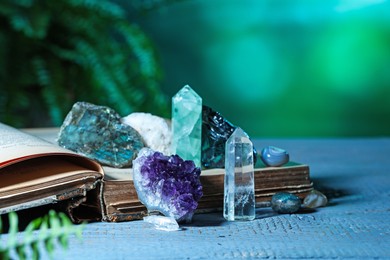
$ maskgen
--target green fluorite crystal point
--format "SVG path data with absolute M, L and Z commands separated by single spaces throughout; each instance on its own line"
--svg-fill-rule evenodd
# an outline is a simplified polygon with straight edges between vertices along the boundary
M 172 142 L 172 154 L 176 154 L 186 160 L 192 160 L 198 168 L 200 167 L 201 153 L 201 140 L 202 118 L 202 99 L 193 89 L 186 85 L 172 98 L 172 131 L 173 135 Z

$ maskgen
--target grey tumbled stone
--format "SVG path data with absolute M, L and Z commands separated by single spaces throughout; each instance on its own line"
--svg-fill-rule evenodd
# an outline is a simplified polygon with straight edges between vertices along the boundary
M 301 206 L 308 208 L 316 208 L 326 206 L 328 202 L 327 197 L 322 193 L 316 190 L 314 190 L 306 196 L 303 201 L 303 205 Z

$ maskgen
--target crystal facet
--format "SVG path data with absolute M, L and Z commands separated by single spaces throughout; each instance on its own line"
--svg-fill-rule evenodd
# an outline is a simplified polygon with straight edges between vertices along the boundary
M 314 190 L 310 193 L 304 198 L 302 206 L 306 208 L 316 208 L 326 206 L 328 202 L 327 197 L 322 193 L 316 190 Z
M 143 218 L 145 222 L 149 223 L 154 225 L 156 229 L 166 231 L 176 231 L 180 230 L 179 224 L 177 222 L 173 217 L 169 217 L 156 215 L 150 215 L 152 216 L 147 216 Z
M 229 221 L 240 220 L 253 220 L 255 217 L 255 201 L 254 178 L 253 145 L 248 136 L 241 128 L 237 128 L 229 138 L 226 143 L 225 164 L 224 200 L 224 218 Z
M 166 155 L 170 154 L 172 135 L 170 125 L 165 119 L 148 113 L 132 113 L 127 116 L 122 118 L 122 123 L 129 125 L 132 127 L 141 135 L 145 145 L 153 150 L 161 152 Z
M 58 144 L 63 147 L 76 152 L 92 159 L 96 160 L 102 164 L 114 167 L 130 167 L 139 150 L 144 147 L 141 137 L 132 127 L 121 123 L 121 117 L 111 108 L 103 106 L 98 106 L 84 102 L 75 103 L 65 119 L 59 133 Z
M 202 149 L 201 159 L 202 167 L 207 168 L 225 168 L 225 146 L 226 142 L 236 128 L 236 127 L 223 117 L 220 113 L 215 111 L 207 106 L 203 105 L 202 114 Z M 255 148 L 253 150 L 254 155 L 253 157 L 255 165 L 256 163 L 257 153 Z
M 179 222 L 190 222 L 194 212 L 198 205 L 198 201 L 203 196 L 202 187 L 200 180 L 200 168 L 196 167 L 193 161 L 185 161 L 177 155 L 170 156 L 166 156 L 159 152 L 156 152 L 148 148 L 143 148 L 139 153 L 137 158 L 133 162 L 133 176 L 134 184 L 139 200 L 145 205 L 149 212 L 157 211 L 168 217 L 173 217 Z
M 275 167 L 281 166 L 285 164 L 289 161 L 289 154 L 286 150 L 272 146 L 267 146 L 262 150 L 261 154 L 261 158 L 264 163 L 268 166 Z
M 201 147 L 201 138 L 202 116 L 202 98 L 192 89 L 186 84 L 172 99 L 172 132 L 173 136 L 172 143 L 172 154 L 177 154 L 186 160 L 190 160 L 194 161 L 196 166 L 200 167 Z
M 273 195 L 271 201 L 271 206 L 274 211 L 281 214 L 289 214 L 297 212 L 300 208 L 301 206 L 301 202 L 300 198 L 295 195 L 291 193 L 285 192 L 280 192 Z

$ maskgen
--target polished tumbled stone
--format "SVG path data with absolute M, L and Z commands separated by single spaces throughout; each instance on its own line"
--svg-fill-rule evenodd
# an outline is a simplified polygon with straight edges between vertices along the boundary
M 202 116 L 202 147 L 201 149 L 202 153 L 201 157 L 202 167 L 207 169 L 214 168 L 225 168 L 225 146 L 226 142 L 233 132 L 235 131 L 236 127 L 223 117 L 220 113 L 205 105 L 203 105 Z M 256 150 L 253 146 L 253 152 L 254 164 L 256 164 L 257 154 Z
M 300 208 L 301 206 L 301 202 L 300 198 L 295 195 L 291 193 L 285 192 L 280 192 L 273 195 L 271 201 L 271 206 L 274 211 L 278 213 L 285 214 L 289 214 L 297 212 Z
M 172 98 L 172 146 L 171 153 L 176 154 L 186 160 L 193 160 L 196 166 L 200 167 L 201 153 L 201 141 L 202 119 L 202 99 L 193 89 L 186 85 Z
M 254 176 L 253 145 L 248 136 L 241 128 L 236 128 L 236 129 L 226 142 L 226 148 L 224 190 L 224 205 L 223 214 L 225 219 L 229 221 L 242 220 L 253 220 L 255 217 L 255 199 Z
M 281 166 L 289 162 L 289 154 L 286 150 L 272 146 L 268 146 L 264 148 L 263 148 L 261 152 L 261 158 L 265 165 L 273 167 L 276 167 Z
M 304 198 L 302 206 L 306 208 L 316 208 L 326 206 L 328 202 L 327 197 L 322 193 L 316 190 L 314 190 L 310 193 Z
M 111 108 L 103 106 L 99 106 L 84 102 L 76 102 L 73 106 L 61 126 L 57 142 L 61 146 L 92 159 L 93 159 L 104 165 L 120 168 L 121 167 L 130 167 L 139 150 L 144 147 L 141 137 L 132 127 L 121 123 L 121 117 Z
M 179 222 L 191 222 L 194 213 L 198 205 L 198 201 L 203 196 L 202 187 L 200 180 L 200 168 L 196 167 L 193 161 L 184 160 L 177 155 L 166 156 L 159 152 L 156 152 L 148 148 L 143 148 L 140 152 L 138 156 L 133 162 L 133 176 L 134 184 L 139 200 L 145 205 L 149 212 L 157 211 L 168 217 L 173 217 Z
M 122 118 L 122 123 L 129 125 L 132 127 L 141 135 L 146 147 L 148 147 L 153 150 L 161 152 L 166 155 L 170 155 L 171 149 L 172 134 L 170 124 L 166 119 L 153 115 L 149 113 L 142 113 L 138 112 L 136 113 L 132 113 L 127 116 Z

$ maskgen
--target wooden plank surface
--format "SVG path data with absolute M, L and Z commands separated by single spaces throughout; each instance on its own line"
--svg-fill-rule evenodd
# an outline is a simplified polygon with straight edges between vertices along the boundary
M 273 145 L 287 149 L 290 153 L 291 160 L 304 163 L 310 166 L 311 177 L 315 187 L 327 194 L 330 201 L 328 206 L 312 212 L 300 212 L 299 214 L 283 215 L 274 214 L 270 209 L 258 209 L 256 220 L 248 222 L 225 222 L 220 213 L 194 215 L 194 223 L 183 226 L 183 231 L 171 232 L 157 231 L 142 221 L 137 221 L 118 223 L 94 223 L 86 225 L 81 242 L 73 237 L 67 251 L 57 250 L 54 259 L 210 259 L 243 258 L 321 259 L 346 258 L 357 259 L 390 258 L 390 138 L 373 138 L 371 139 L 303 139 L 255 140 L 255 146 L 259 150 L 268 145 Z

